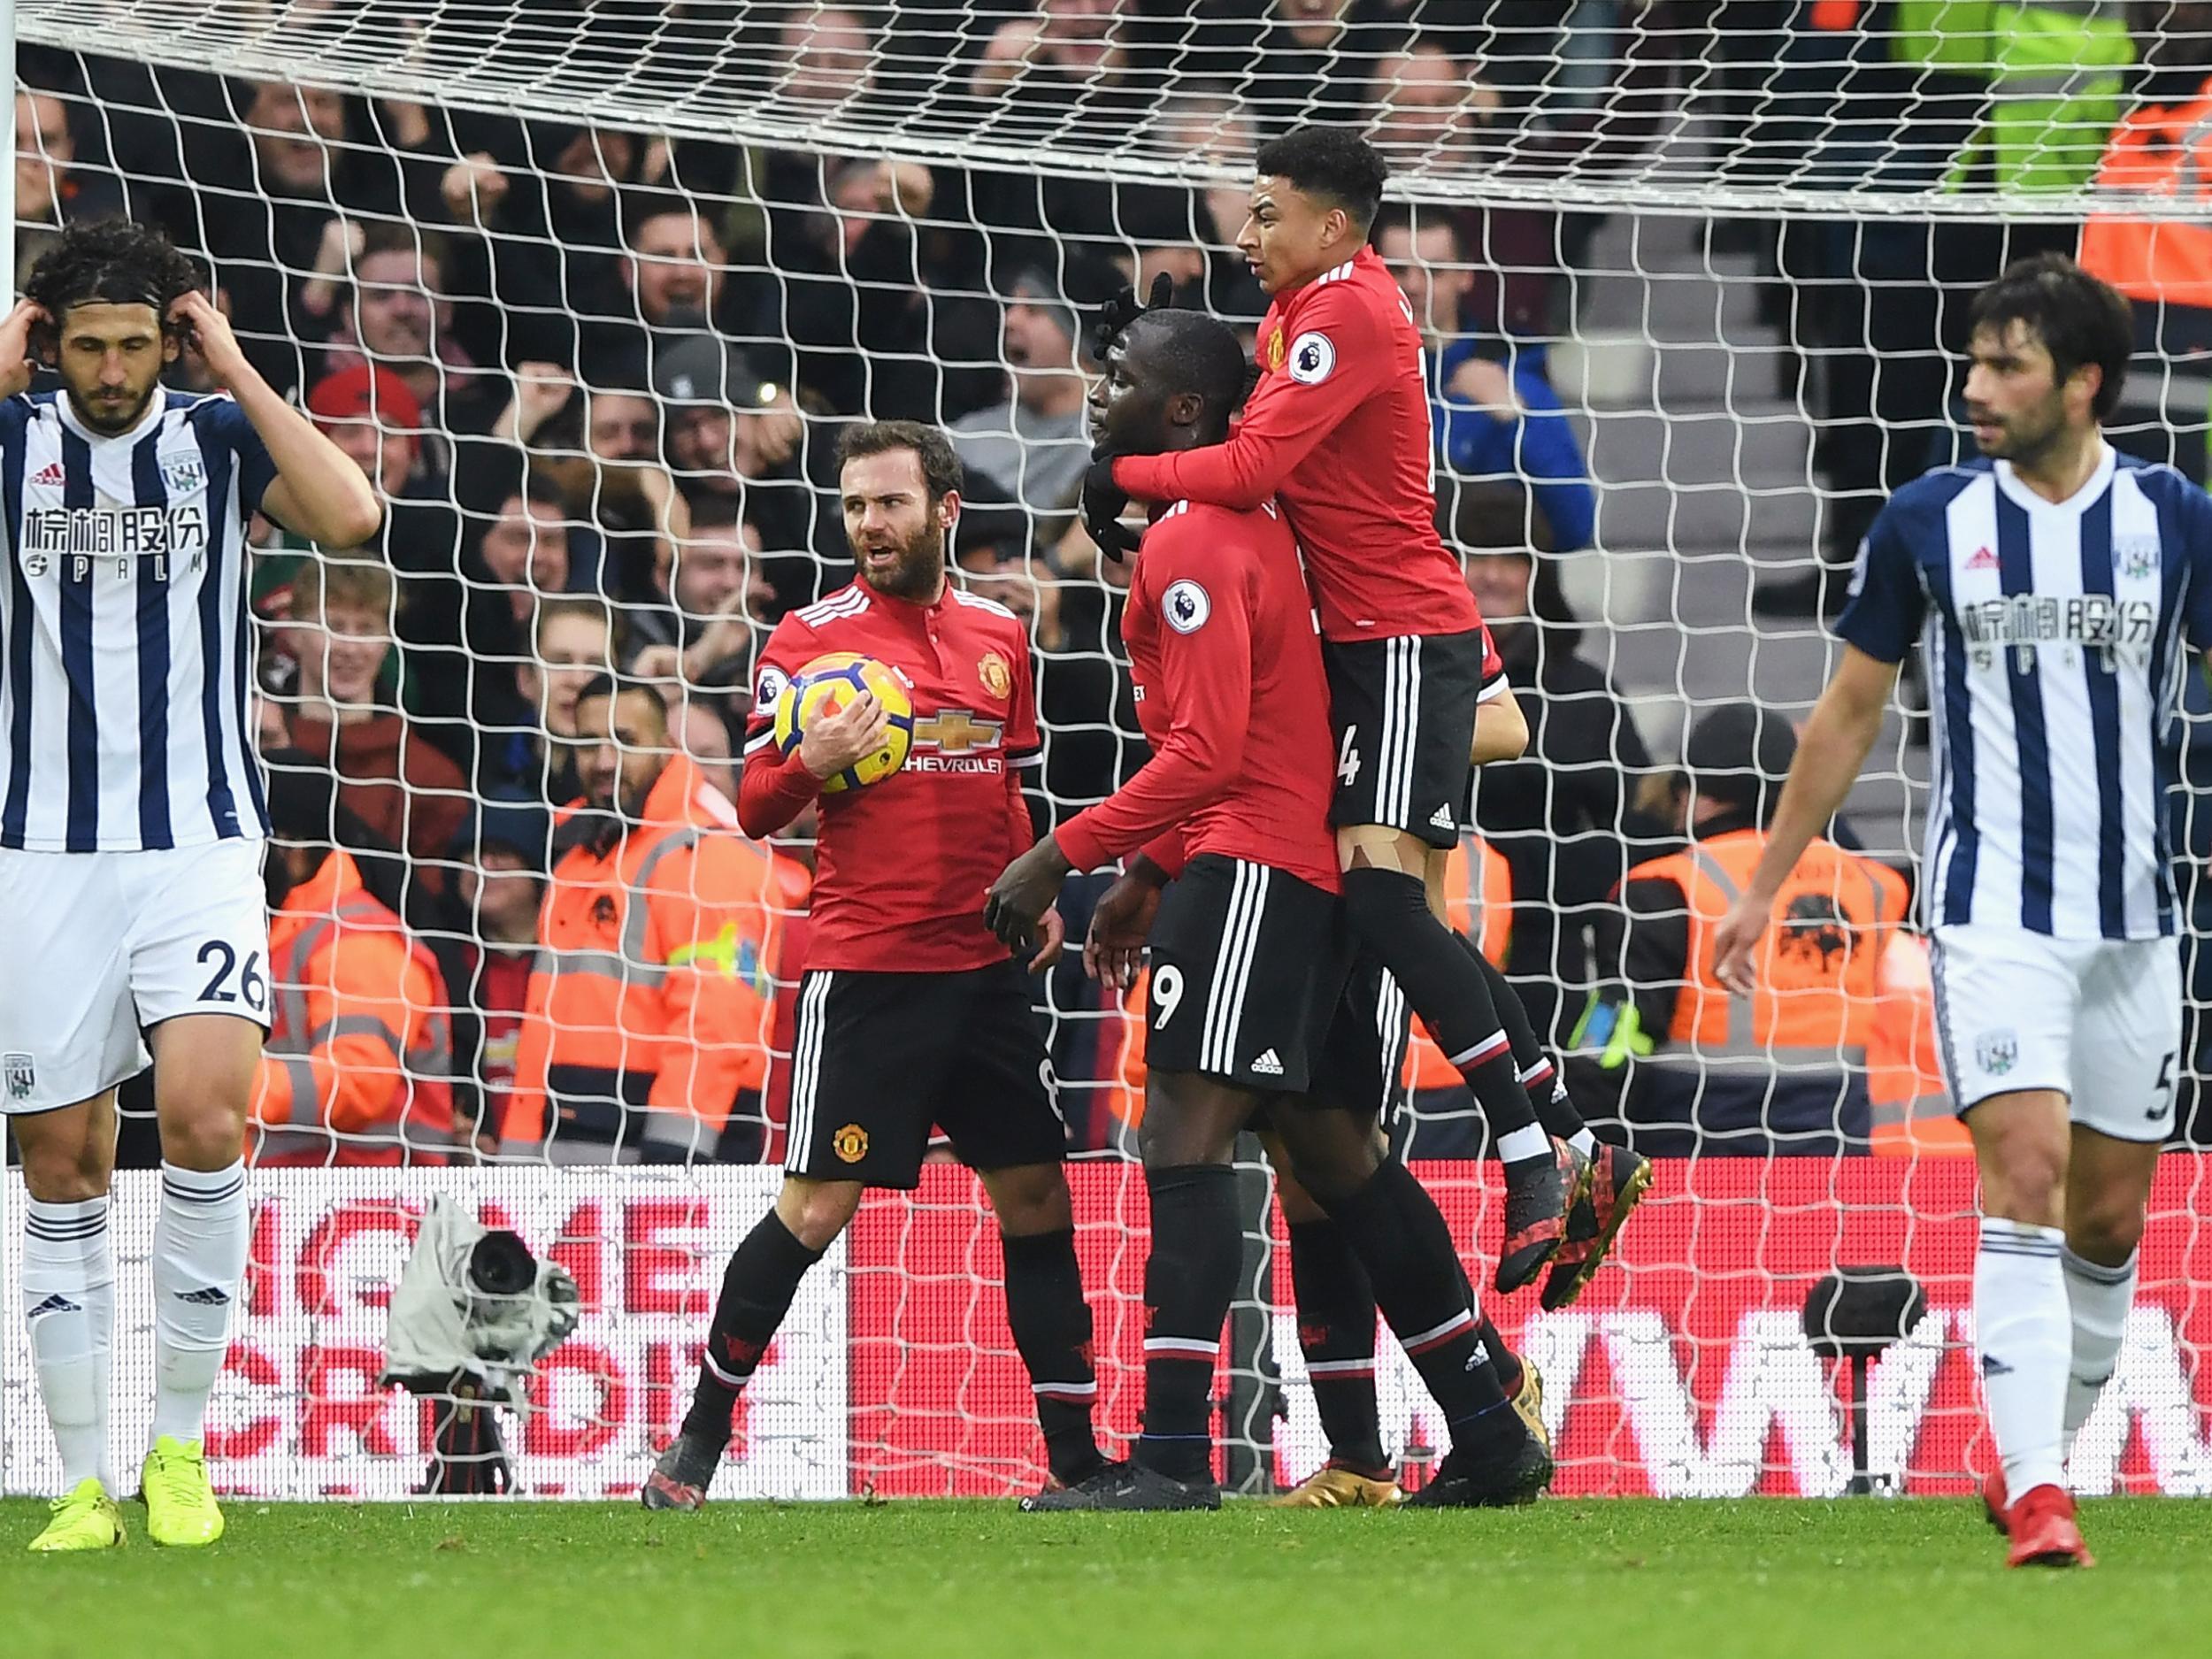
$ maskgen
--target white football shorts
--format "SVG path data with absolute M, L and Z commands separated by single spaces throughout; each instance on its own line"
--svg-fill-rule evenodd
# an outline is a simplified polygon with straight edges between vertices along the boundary
M 47 1111 L 96 1097 L 150 1064 L 142 1031 L 173 1017 L 195 1013 L 231 1014 L 270 1025 L 268 934 L 260 840 L 230 840 L 176 849 L 79 853 L 0 849 L 0 1115 Z
M 2180 941 L 2174 937 L 2118 941 L 2055 939 L 2022 929 L 1984 925 L 1937 927 L 1931 955 L 1939 1047 L 1956 1110 L 1962 1113 L 1993 1094 L 2049 1088 L 2068 1094 L 2072 1122 L 2123 1141 L 2157 1143 L 2171 1134 L 2181 1066 L 2182 981 Z

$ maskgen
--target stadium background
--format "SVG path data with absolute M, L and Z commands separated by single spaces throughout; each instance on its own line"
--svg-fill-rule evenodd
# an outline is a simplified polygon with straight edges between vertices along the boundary
M 457 890 L 471 824 L 549 845 L 535 688 L 556 680 L 525 618 L 550 592 L 591 595 L 620 618 L 606 662 L 710 638 L 687 744 L 708 761 L 739 727 L 746 661 L 774 616 L 846 580 L 827 457 L 840 423 L 865 411 L 964 423 L 974 488 L 956 549 L 970 581 L 1036 618 L 1055 812 L 1095 799 L 1141 758 L 1112 643 L 1116 590 L 1069 522 L 1071 317 L 1133 275 L 1171 270 L 1183 298 L 1250 321 L 1261 305 L 1225 248 L 1250 141 L 1305 118 L 1362 124 L 1390 153 L 1425 231 L 1449 221 L 1459 248 L 1419 274 L 1469 281 L 1454 329 L 1510 380 L 1525 415 L 1467 427 L 1440 470 L 1456 530 L 1537 553 L 1521 694 L 1549 730 L 1532 757 L 1486 784 L 1483 818 L 1512 868 L 1509 963 L 1562 1037 L 1601 978 L 1584 933 L 1625 869 L 1674 843 L 1664 789 L 1689 722 L 1730 700 L 1801 712 L 1823 683 L 1831 650 L 1797 578 L 1847 558 L 1883 490 L 1947 453 L 1963 297 L 2018 250 L 2073 244 L 2085 219 L 2177 211 L 2092 188 L 2115 126 L 2148 100 L 2185 103 L 2212 71 L 2212 26 L 2198 5 L 1963 7 L 1576 3 L 912 5 L 50 4 L 19 7 L 18 275 L 61 222 L 119 211 L 159 223 L 207 262 L 255 358 L 367 458 L 396 506 L 373 560 L 393 570 L 377 742 L 337 757 L 351 842 L 455 976 L 485 931 Z M 1801 1156 L 1785 1141 L 1671 1161 L 1619 1264 L 1566 1315 L 1502 1320 L 1545 1365 L 1569 1492 L 1832 1492 L 1843 1474 L 1838 1394 L 1796 1332 L 1804 1287 L 1838 1263 L 1903 1262 L 1929 1286 L 1932 1314 L 1875 1375 L 1875 1464 L 1922 1490 L 1959 1489 L 1984 1457 L 1962 1351 L 1972 1183 L 1950 1149 Z M 420 1470 L 420 1423 L 368 1379 L 411 1203 L 442 1186 L 515 1224 L 579 1271 L 593 1310 L 549 1370 L 523 1448 L 525 1481 L 547 1494 L 620 1494 L 678 1407 L 709 1285 L 774 1178 L 723 1159 L 620 1171 L 511 1144 L 488 1166 L 273 1172 L 260 1179 L 254 1290 L 217 1408 L 225 1485 L 280 1495 L 402 1494 Z M 1027 1405 L 995 1293 L 996 1246 L 965 1178 L 934 1170 L 918 1205 L 873 1199 L 749 1399 L 737 1490 L 1004 1492 L 1029 1480 Z M 2085 1442 L 2090 1481 L 2201 1491 L 2199 1155 L 2177 1149 L 2160 1182 L 2131 1345 Z M 1064 971 L 1045 987 L 1073 1142 L 1093 1300 L 1125 1363 L 1142 1261 L 1141 1203 L 1126 1164 L 1120 1016 Z M 1233 1475 L 1296 1478 L 1317 1453 L 1254 1176 L 1253 1293 L 1238 1308 L 1223 1381 Z M 2204 476 L 2202 314 L 2153 306 L 2117 440 Z M 318 637 L 288 614 L 293 552 L 272 544 L 257 572 L 268 740 L 327 742 L 298 675 Z M 1909 718 L 1887 729 L 1847 817 L 1870 853 L 1910 869 L 1925 741 Z M 0 1335 L 0 1491 L 38 1491 L 48 1479 L 19 1326 Z M 767 1002 L 762 1090 L 741 1098 L 717 1150 L 757 1166 L 780 1155 L 774 998 Z M 1465 1241 L 1487 1236 L 1479 1164 L 1431 1164 Z M 668 584 L 697 544 L 716 545 L 720 627 Z M 497 1138 L 498 1044 L 461 1059 L 465 1104 Z M 1432 1441 L 1397 1372 L 1385 1387 L 1395 1448 Z M 2079 18 L 2055 60 L 2032 62 L 2015 22 Z M 727 442 L 693 407 L 718 372 L 741 408 Z M 122 1237 L 142 1237 L 143 1176 L 125 1174 Z M 127 1258 L 120 1350 L 148 1320 Z M 2185 794 L 2173 806 L 2192 859 L 2212 849 Z M 1133 1424 L 1125 1362 L 1106 1418 Z M 2182 1138 L 2203 1139 L 2192 1063 Z M 752 965 L 769 987 L 794 978 L 771 950 Z

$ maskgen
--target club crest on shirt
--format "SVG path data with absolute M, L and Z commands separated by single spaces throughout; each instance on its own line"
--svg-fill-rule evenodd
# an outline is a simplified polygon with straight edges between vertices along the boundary
M 2159 562 L 2159 543 L 2154 536 L 2115 537 L 2113 547 L 2113 559 L 2115 572 L 2131 580 L 2139 580 L 2149 576 L 2157 569 Z
M 1985 1073 L 1993 1076 L 2004 1076 L 2013 1069 L 2018 1059 L 2019 1047 L 2017 1035 L 2010 1027 L 1981 1033 L 1976 1040 L 1975 1053 L 1978 1064 Z
M 1013 685 L 1010 667 L 1005 657 L 995 650 L 987 650 L 978 663 L 978 673 L 984 689 L 993 697 L 1003 699 L 1010 695 Z
M 1264 348 L 1265 364 L 1270 372 L 1280 371 L 1286 358 L 1286 347 L 1282 330 L 1279 326 L 1270 334 Z
M 5 1055 L 0 1064 L 4 1066 L 4 1081 L 7 1096 L 10 1100 L 20 1102 L 30 1098 L 35 1089 L 35 1074 L 33 1056 L 26 1053 L 12 1052 Z
M 205 488 L 207 480 L 204 458 L 196 454 L 172 456 L 161 463 L 160 472 L 165 487 L 172 496 L 197 493 Z

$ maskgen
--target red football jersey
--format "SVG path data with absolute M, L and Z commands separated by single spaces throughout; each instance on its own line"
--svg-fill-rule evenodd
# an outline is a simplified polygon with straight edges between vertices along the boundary
M 1432 427 L 1423 345 L 1403 295 L 1379 257 L 1364 247 L 1352 259 L 1272 302 L 1257 337 L 1261 377 L 1233 436 L 1224 444 L 1163 456 L 1122 457 L 1114 464 L 1115 481 L 1141 500 L 1204 502 L 1242 511 L 1279 497 L 1306 557 L 1325 635 L 1333 641 L 1465 632 L 1481 622 L 1456 559 L 1435 530 Z
M 1327 692 L 1314 618 L 1294 538 L 1271 503 L 1249 512 L 1179 502 L 1150 526 L 1142 541 L 1123 617 L 1139 718 L 1152 757 L 1118 792 L 1060 826 L 1055 837 L 1072 864 L 1088 871 L 1142 847 L 1179 826 L 1182 859 L 1210 852 L 1263 864 L 1334 893 L 1340 882 L 1334 838 L 1326 818 L 1334 784 Z
M 868 787 L 820 795 L 817 864 L 803 968 L 910 972 L 968 970 L 1005 959 L 1008 952 L 982 923 L 987 887 L 1033 839 L 1018 773 L 1040 759 L 1032 663 L 1026 630 L 1010 610 L 949 586 L 935 603 L 922 605 L 884 595 L 857 581 L 780 620 L 760 656 L 741 790 L 741 826 L 756 839 L 784 827 L 820 789 L 794 751 L 780 755 L 771 733 L 775 701 L 810 660 L 829 652 L 862 652 L 896 672 L 908 687 L 915 719 L 911 754 L 898 773 Z

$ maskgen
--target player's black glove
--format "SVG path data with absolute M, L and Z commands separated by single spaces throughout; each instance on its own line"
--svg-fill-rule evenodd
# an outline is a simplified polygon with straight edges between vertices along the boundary
M 1174 285 L 1169 273 L 1160 272 L 1151 285 L 1148 303 L 1140 304 L 1133 287 L 1125 287 L 1094 315 L 1088 333 L 1089 352 L 1094 361 L 1102 365 L 1111 345 L 1132 323 L 1148 311 L 1170 307 Z
M 1086 530 L 1102 555 L 1117 565 L 1139 547 L 1141 537 L 1122 525 L 1121 517 L 1131 497 L 1114 481 L 1112 470 L 1115 456 L 1102 446 L 1094 450 L 1092 463 L 1087 473 L 1081 495 L 1081 507 Z

